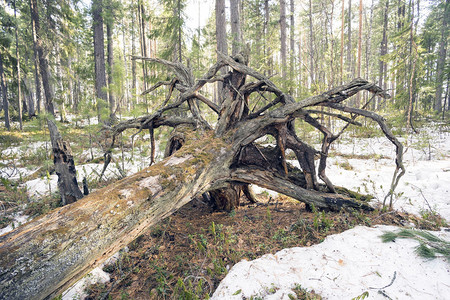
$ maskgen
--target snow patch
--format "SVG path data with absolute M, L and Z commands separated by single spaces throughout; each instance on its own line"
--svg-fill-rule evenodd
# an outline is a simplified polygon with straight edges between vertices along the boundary
M 189 154 L 189 155 L 182 157 L 177 157 L 173 156 L 171 157 L 166 161 L 164 165 L 167 166 L 171 166 L 180 164 L 186 161 L 187 160 L 192 158 L 193 156 Z
M 99 266 L 94 269 L 84 277 L 73 285 L 62 294 L 62 300 L 84 299 L 88 296 L 86 292 L 86 288 L 92 284 L 101 283 L 105 283 L 110 281 L 110 275 L 106 272 L 102 270 L 105 265 L 110 265 L 116 262 L 120 257 L 122 252 L 128 252 L 128 247 L 126 247 L 121 250 L 117 252 L 109 258 Z
M 292 288 L 298 283 L 304 288 L 315 291 L 326 299 L 350 299 L 358 296 L 367 291 L 372 299 L 387 299 L 377 292 L 381 289 L 392 299 L 447 299 L 450 294 L 450 278 L 448 263 L 445 258 L 439 257 L 433 260 L 426 260 L 418 256 L 414 251 L 419 242 L 409 239 L 398 239 L 394 242 L 384 243 L 379 238 L 384 232 L 398 230 L 396 226 L 378 226 L 374 228 L 359 226 L 340 234 L 328 236 L 323 243 L 309 247 L 296 247 L 282 250 L 273 255 L 269 254 L 250 262 L 244 260 L 232 267 L 229 273 L 222 281 L 211 299 L 242 299 L 257 296 L 266 299 L 289 299 L 289 294 L 294 294 Z M 442 231 L 434 234 L 445 240 L 450 241 L 450 233 Z
M 27 222 L 29 217 L 30 216 L 22 215 L 22 213 L 18 213 L 14 215 L 13 216 L 13 221 L 7 226 L 1 229 L 0 230 L 0 236 L 9 232 Z

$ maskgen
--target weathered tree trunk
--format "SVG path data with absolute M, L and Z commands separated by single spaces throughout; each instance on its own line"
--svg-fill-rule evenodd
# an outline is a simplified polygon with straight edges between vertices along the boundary
M 61 203 L 63 206 L 74 202 L 83 197 L 83 195 L 80 190 L 78 184 L 76 177 L 76 171 L 72 153 L 69 143 L 63 140 L 56 125 L 52 120 L 48 119 L 47 122 L 50 134 L 54 162 L 56 174 L 58 175 L 58 186 L 61 198 Z
M 160 82 L 145 92 L 153 90 L 162 85 L 168 85 L 170 92 L 162 106 L 150 115 L 121 122 L 112 128 L 112 148 L 117 137 L 126 129 L 151 130 L 164 126 L 176 128 L 178 138 L 172 138 L 167 148 L 169 157 L 140 172 L 92 193 L 76 202 L 60 208 L 9 233 L 0 237 L 0 294 L 7 299 L 39 299 L 55 296 L 114 253 L 125 246 L 149 227 L 172 213 L 195 197 L 209 193 L 223 209 L 231 209 L 238 204 L 241 191 L 248 195 L 247 184 L 256 184 L 290 196 L 309 205 L 318 208 L 338 210 L 347 207 L 362 209 L 372 209 L 367 203 L 352 198 L 345 194 L 327 193 L 332 185 L 322 173 L 323 163 L 319 168 L 320 176 L 326 183 L 326 187 L 317 182 L 313 156 L 318 155 L 326 161 L 329 144 L 341 134 L 333 135 L 311 115 L 314 111 L 306 109 L 312 106 L 327 106 L 339 111 L 351 113 L 353 119 L 337 114 L 330 114 L 348 123 L 357 124 L 354 119 L 358 115 L 370 118 L 377 122 L 386 136 L 396 147 L 396 171 L 391 188 L 391 193 L 404 173 L 402 162 L 403 147 L 387 128 L 381 116 L 365 110 L 344 106 L 342 102 L 363 89 L 385 97 L 389 96 L 375 85 L 359 79 L 316 96 L 296 101 L 289 95 L 285 94 L 270 80 L 247 66 L 242 56 L 230 57 L 219 53 L 219 60 L 199 79 L 195 80 L 190 70 L 181 64 L 154 58 L 138 58 L 162 64 L 173 71 L 175 79 L 169 82 Z M 295 132 L 294 122 L 296 118 L 304 120 L 322 132 L 327 133 L 323 151 L 317 151 L 299 138 Z M 207 82 L 214 82 L 219 78 L 225 81 L 225 99 L 220 107 L 201 94 L 201 89 Z M 273 93 L 276 99 L 250 114 L 248 103 L 251 93 Z M 215 127 L 211 126 L 200 114 L 195 100 L 202 101 L 218 115 L 219 119 Z M 286 160 L 286 149 L 292 149 L 297 155 L 301 169 L 292 167 Z M 165 113 L 188 103 L 191 117 Z M 270 147 L 259 145 L 256 140 L 269 134 L 275 138 L 277 144 Z M 223 66 L 229 66 L 233 71 L 224 78 L 216 76 Z M 173 88 L 180 93 L 170 103 Z M 246 83 L 246 76 L 252 77 L 254 81 Z
M 101 262 L 128 244 L 150 226 L 169 215 L 188 202 L 196 195 L 200 195 L 213 185 L 224 173 L 231 160 L 229 146 L 219 139 L 209 138 L 197 141 L 194 134 L 188 143 L 173 156 L 138 173 L 97 191 L 74 203 L 58 209 L 43 217 L 33 221 L 0 238 L 0 293 L 4 299 L 36 299 L 51 298 L 59 294 Z

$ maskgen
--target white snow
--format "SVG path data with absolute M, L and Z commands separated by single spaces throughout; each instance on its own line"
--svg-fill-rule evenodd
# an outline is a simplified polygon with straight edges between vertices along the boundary
M 0 236 L 9 232 L 23 224 L 24 224 L 29 221 L 28 220 L 29 217 L 25 215 L 22 215 L 22 213 L 18 213 L 11 216 L 13 217 L 13 221 L 7 226 L 1 229 L 0 230 Z
M 424 132 L 428 135 L 408 137 L 408 140 L 400 139 L 405 148 L 404 159 L 404 165 L 407 173 L 402 177 L 396 190 L 393 203 L 395 209 L 415 214 L 432 209 L 450 222 L 450 132 Z M 330 157 L 327 161 L 326 173 L 333 184 L 355 190 L 375 196 L 378 203 L 382 203 L 389 190 L 395 168 L 395 147 L 390 141 L 383 137 L 366 139 L 354 139 L 342 141 L 334 146 L 330 153 L 341 153 L 349 155 L 369 155 L 371 159 L 345 158 L 340 156 Z M 342 167 L 343 162 L 352 167 L 349 171 Z M 289 161 L 294 165 L 299 166 L 297 161 Z
M 395 273 L 395 279 L 391 286 L 384 288 L 384 292 L 393 299 L 450 299 L 450 263 L 441 257 L 433 260 L 425 260 L 414 254 L 415 240 L 399 239 L 394 243 L 382 243 L 379 237 L 386 230 L 393 231 L 396 227 L 380 226 L 375 228 L 357 227 L 340 234 L 327 237 L 323 243 L 311 247 L 285 249 L 273 255 L 266 255 L 252 262 L 243 261 L 234 266 L 214 294 L 213 299 L 241 299 L 245 297 L 258 296 L 264 299 L 289 299 L 288 295 L 296 284 L 315 291 L 326 299 L 350 299 L 368 291 L 371 299 L 388 299 L 377 291 L 389 284 Z M 416 214 L 432 209 L 450 222 L 450 133 L 431 128 L 422 129 L 420 134 L 401 139 L 405 147 L 404 160 L 406 173 L 401 179 L 394 198 L 394 208 Z M 395 167 L 395 148 L 385 137 L 367 139 L 349 138 L 337 142 L 330 151 L 352 155 L 349 159 L 338 155 L 328 159 L 327 174 L 334 184 L 374 195 L 377 203 L 381 203 L 389 189 Z M 57 175 L 52 175 L 48 178 L 39 178 L 24 183 L 31 198 L 41 197 L 57 191 Z M 100 267 L 95 269 L 80 282 L 64 293 L 63 299 L 84 299 L 84 288 L 91 282 L 110 280 Z M 1 152 L 2 163 L 13 165 L 21 154 L 45 150 L 45 143 L 39 142 L 20 147 L 11 147 Z M 137 151 L 132 159 L 131 153 L 126 153 L 124 170 L 128 175 L 136 172 L 149 165 L 149 157 Z M 84 178 L 97 179 L 104 165 L 90 163 L 76 166 L 79 183 Z M 25 167 L 2 168 L 2 172 L 12 180 L 34 172 Z M 27 221 L 27 216 L 16 215 L 14 224 L 0 230 L 0 235 Z M 108 178 L 121 176 L 117 166 L 113 161 L 104 174 Z M 165 165 L 177 165 L 192 157 L 169 157 Z M 151 177 L 142 186 L 154 188 L 158 178 Z M 444 240 L 450 241 L 450 233 L 442 231 L 438 233 Z M 354 155 L 369 155 L 369 159 L 359 159 Z M 122 167 L 119 153 L 113 156 Z M 260 193 L 266 190 L 254 186 L 255 192 Z M 352 168 L 348 170 L 343 168 L 343 162 Z M 268 190 L 269 195 L 275 197 L 276 193 Z M 123 189 L 123 195 L 127 197 L 128 191 Z M 162 157 L 158 147 L 158 158 Z M 91 155 L 85 151 L 83 155 Z
M 73 285 L 62 294 L 62 300 L 74 300 L 83 299 L 87 296 L 86 289 L 90 285 L 101 283 L 105 283 L 109 281 L 110 277 L 107 272 L 103 271 L 103 267 L 114 263 L 121 258 L 121 254 L 124 252 L 128 252 L 128 247 L 125 248 L 118 252 L 117 252 L 109 258 L 99 266 L 94 269 L 80 280 Z
M 411 239 L 399 239 L 390 243 L 382 243 L 380 237 L 386 231 L 397 230 L 392 226 L 379 226 L 372 228 L 360 226 L 339 234 L 328 236 L 323 243 L 310 247 L 285 249 L 273 255 L 267 255 L 250 262 L 244 260 L 232 267 L 215 292 L 212 299 L 244 299 L 252 296 L 264 299 L 289 299 L 289 294 L 294 294 L 293 289 L 298 283 L 304 288 L 315 291 L 326 299 L 352 299 L 368 291 L 370 299 L 388 299 L 385 295 L 393 299 L 450 299 L 450 262 L 442 257 L 430 261 L 417 256 L 414 250 L 418 242 Z M 450 222 L 450 133 L 427 128 L 419 134 L 401 140 L 405 147 L 404 162 L 406 173 L 401 179 L 396 191 L 393 204 L 395 209 L 416 214 L 433 210 Z M 389 189 L 395 167 L 395 146 L 384 137 L 366 139 L 353 139 L 341 141 L 334 146 L 330 153 L 336 152 L 353 155 L 348 158 L 337 156 L 328 158 L 327 174 L 334 184 L 374 195 L 376 204 L 382 202 Z M 442 231 L 434 234 L 450 242 L 450 231 Z M 355 155 L 369 155 L 369 159 L 358 159 Z M 348 171 L 344 168 L 343 163 L 350 167 Z M 295 160 L 290 163 L 299 166 Z
M 398 227 L 390 226 L 378 226 L 374 228 L 359 226 L 340 234 L 329 236 L 320 244 L 309 247 L 284 249 L 273 255 L 270 254 L 249 262 L 244 260 L 233 266 L 227 276 L 222 281 L 211 299 L 243 299 L 257 296 L 266 299 L 289 299 L 289 294 L 294 294 L 292 289 L 297 283 L 309 290 L 313 290 L 326 299 L 351 299 L 360 295 L 367 291 L 371 299 L 388 299 L 377 292 L 381 290 L 392 299 L 450 299 L 450 276 L 449 263 L 444 257 L 428 260 L 420 257 L 414 252 L 414 248 L 418 245 L 417 241 L 409 239 L 398 239 L 394 242 L 383 243 L 379 237 L 386 231 L 395 231 Z M 450 242 L 450 233 L 442 231 L 434 234 Z M 388 286 L 393 281 L 392 285 Z

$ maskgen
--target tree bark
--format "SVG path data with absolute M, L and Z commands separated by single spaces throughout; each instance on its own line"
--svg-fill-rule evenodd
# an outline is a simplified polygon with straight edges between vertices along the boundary
M 93 0 L 92 5 L 93 33 L 94 52 L 95 72 L 95 89 L 97 100 L 97 114 L 99 122 L 103 122 L 106 120 L 102 115 L 104 109 L 107 108 L 108 99 L 106 91 L 106 78 L 104 46 L 104 32 L 103 28 L 102 5 L 102 0 Z

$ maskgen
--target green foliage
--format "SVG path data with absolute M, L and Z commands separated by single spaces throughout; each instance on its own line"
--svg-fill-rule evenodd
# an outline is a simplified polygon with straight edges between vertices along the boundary
M 352 298 L 352 300 L 361 300 L 365 299 L 369 297 L 369 293 L 370 292 L 366 291 L 364 292 L 360 295 L 356 297 Z
M 398 238 L 407 238 L 417 240 L 419 243 L 415 250 L 418 255 L 425 258 L 431 259 L 437 257 L 437 253 L 449 259 L 450 259 L 450 243 L 437 237 L 429 232 L 425 231 L 409 229 L 402 229 L 396 232 L 386 232 L 381 236 L 382 242 L 391 242 Z

